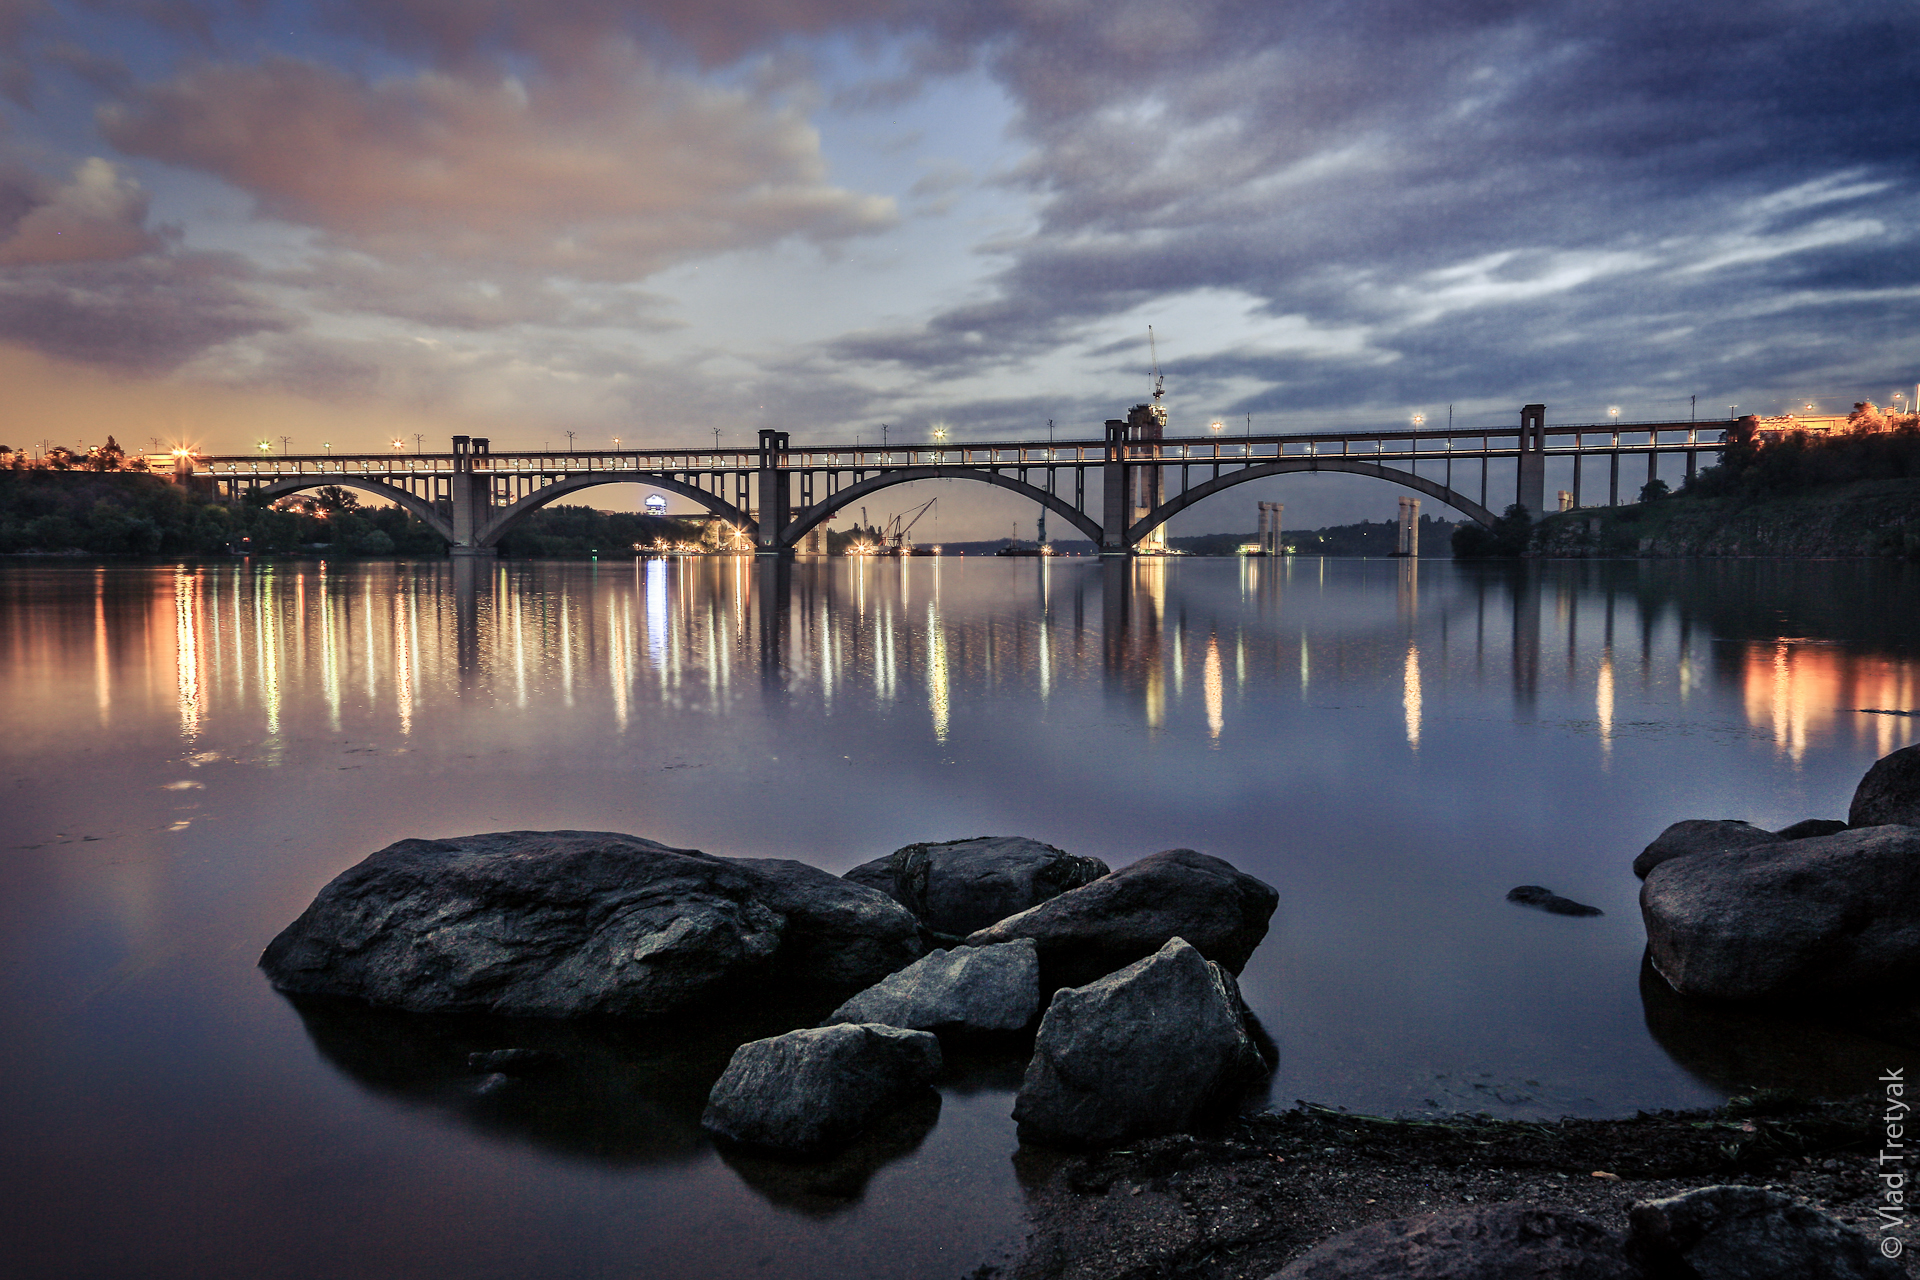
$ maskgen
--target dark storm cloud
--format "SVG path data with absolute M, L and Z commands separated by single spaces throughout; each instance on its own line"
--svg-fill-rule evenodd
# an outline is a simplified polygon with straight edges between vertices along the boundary
M 69 263 L 14 267 L 0 273 L 0 339 L 53 357 L 143 372 L 166 372 L 232 339 L 291 327 L 293 318 L 255 298 L 243 285 L 249 269 L 228 255 L 152 253 L 117 261 Z
M 1318 325 L 1367 324 L 1401 367 L 1365 382 L 1399 393 L 1442 377 L 1657 384 L 1675 372 L 1673 343 L 1642 340 L 1647 312 L 1693 328 L 1684 365 L 1713 363 L 1715 340 L 1757 327 L 1728 315 L 1771 306 L 1786 290 L 1897 285 L 1916 236 L 1909 188 L 1919 155 L 1920 80 L 1899 73 L 1895 56 L 1920 37 L 1920 13 L 1910 5 L 1267 5 L 1060 4 L 973 9 L 944 29 L 983 48 L 1021 109 L 1017 128 L 1036 149 L 1010 180 L 1041 200 L 1038 231 L 1006 250 L 993 296 L 938 315 L 917 331 L 848 335 L 838 353 L 947 375 L 1008 361 L 1152 298 L 1200 289 L 1243 290 L 1275 315 L 1303 314 Z M 1285 384 L 1277 399 L 1350 401 L 1352 371 L 1338 358 L 1277 356 L 1235 370 Z M 1771 318 L 1774 356 L 1804 340 L 1799 326 L 1847 321 L 1812 301 Z M 1569 353 L 1564 338 L 1603 337 Z M 1886 305 L 1912 319 L 1913 300 Z

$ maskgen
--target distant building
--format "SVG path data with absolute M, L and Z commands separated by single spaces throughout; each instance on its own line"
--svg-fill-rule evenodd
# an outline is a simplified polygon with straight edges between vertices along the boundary
M 666 516 L 668 504 L 663 495 L 656 493 L 651 493 L 644 500 L 643 504 L 646 514 L 656 517 Z

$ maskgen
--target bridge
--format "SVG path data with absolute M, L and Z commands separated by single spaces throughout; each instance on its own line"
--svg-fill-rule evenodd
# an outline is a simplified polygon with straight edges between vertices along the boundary
M 251 493 L 264 501 L 327 485 L 356 489 L 410 510 L 447 540 L 454 556 L 493 556 L 500 538 L 529 513 L 572 493 L 607 483 L 635 483 L 690 499 L 749 536 L 758 555 L 789 555 L 810 530 L 878 490 L 917 480 L 962 478 L 1018 493 L 1068 521 L 1107 555 L 1128 555 L 1149 541 L 1171 516 L 1236 485 L 1274 475 L 1325 471 L 1370 476 L 1423 493 L 1486 525 L 1496 517 L 1488 479 L 1494 462 L 1515 463 L 1513 501 L 1536 515 L 1546 512 L 1544 482 L 1549 459 L 1571 458 L 1573 505 L 1580 506 L 1583 463 L 1606 460 L 1609 505 L 1618 505 L 1621 461 L 1644 455 L 1650 481 L 1662 455 L 1683 455 L 1689 479 L 1701 453 L 1717 454 L 1735 420 L 1548 425 L 1544 405 L 1525 405 L 1515 426 L 1471 429 L 1406 429 L 1270 435 L 1164 437 L 1147 406 L 1108 424 L 1100 440 L 795 447 L 786 431 L 762 429 L 754 448 L 492 451 L 489 439 L 455 436 L 450 453 L 182 456 L 175 475 L 233 501 Z M 1477 500 L 1455 483 L 1458 471 L 1470 490 L 1478 464 Z

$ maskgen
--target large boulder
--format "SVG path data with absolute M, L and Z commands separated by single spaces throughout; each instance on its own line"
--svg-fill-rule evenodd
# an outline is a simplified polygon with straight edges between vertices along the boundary
M 849 999 L 830 1016 L 828 1022 L 875 1023 L 920 1030 L 971 1033 L 1011 1032 L 1025 1029 L 1040 1011 L 1039 958 L 1032 940 L 1022 939 L 1009 943 L 935 951 Z
M 1698 1280 L 1903 1280 L 1905 1268 L 1878 1253 L 1873 1239 L 1772 1190 L 1741 1186 L 1709 1186 L 1669 1198 L 1637 1203 L 1631 1208 L 1627 1249 L 1654 1276 L 1685 1276 Z
M 929 930 L 958 938 L 1107 874 L 1109 867 L 1099 859 L 1074 855 L 1025 837 L 981 837 L 956 841 L 915 843 L 848 871 L 844 878 L 887 894 L 916 915 Z
M 1577 1213 L 1512 1204 L 1497 1204 L 1475 1209 L 1458 1209 L 1372 1223 L 1330 1238 L 1283 1268 L 1270 1280 L 1642 1280 L 1642 1272 L 1628 1258 L 1619 1241 L 1598 1222 Z
M 1237 975 L 1266 933 L 1279 896 L 1272 887 L 1219 859 L 1186 848 L 1157 853 L 971 934 L 964 942 L 977 946 L 1031 937 L 1039 949 L 1045 988 L 1083 984 L 1158 951 L 1170 938 L 1181 937 L 1207 957 Z
M 912 917 L 882 895 L 864 890 L 829 872 L 792 859 L 729 859 L 755 881 L 755 900 L 785 918 L 779 962 L 812 983 L 831 988 L 857 989 L 917 958 L 924 950 Z
M 1022 1139 L 1072 1146 L 1109 1145 L 1134 1138 L 1189 1130 L 1228 1109 L 1267 1069 L 1243 1021 L 1245 1009 L 1232 976 L 1177 936 L 1151 956 L 1086 986 L 1057 991 L 1044 1015 L 1013 1112 Z
M 1857 827 L 1890 824 L 1920 826 L 1920 744 L 1915 744 L 1889 754 L 1876 762 L 1858 784 L 1849 809 L 1848 824 Z
M 927 1088 L 942 1067 L 938 1038 L 927 1032 L 871 1024 L 840 1024 L 797 1031 L 740 1045 L 711 1093 L 700 1123 L 709 1131 L 741 1145 L 802 1155 L 824 1152 L 845 1145 L 873 1120 Z
M 673 1013 L 746 984 L 857 989 L 916 959 L 922 949 L 913 917 L 886 897 L 796 863 L 726 859 L 614 832 L 496 832 L 443 840 L 405 840 L 383 849 L 335 878 L 269 946 L 259 962 L 275 986 L 285 992 L 338 995 L 414 1011 L 467 1011 L 519 1016 L 652 1015 Z
M 1676 822 L 1667 828 L 1636 857 L 1632 865 L 1633 873 L 1642 880 L 1657 866 L 1673 858 L 1782 842 L 1783 836 L 1740 820 L 1716 820 L 1695 819 Z
M 1843 820 L 1808 818 L 1779 829 L 1775 834 L 1787 840 L 1793 840 L 1833 834 L 1848 829 L 1850 824 Z
M 1906 826 L 1877 826 L 1797 841 L 1782 841 L 1674 859 L 1657 866 L 1647 877 L 1639 897 L 1653 966 L 1681 994 L 1733 999 L 1858 995 L 1871 984 L 1895 981 L 1920 973 L 1920 829 Z

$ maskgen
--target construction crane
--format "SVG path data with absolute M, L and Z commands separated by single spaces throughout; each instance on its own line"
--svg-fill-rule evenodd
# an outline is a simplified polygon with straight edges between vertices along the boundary
M 908 514 L 893 516 L 884 532 L 883 547 L 888 553 L 902 555 L 907 554 L 911 546 L 908 535 L 921 518 L 938 503 L 935 497 Z

